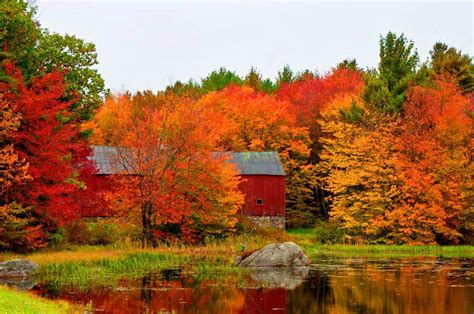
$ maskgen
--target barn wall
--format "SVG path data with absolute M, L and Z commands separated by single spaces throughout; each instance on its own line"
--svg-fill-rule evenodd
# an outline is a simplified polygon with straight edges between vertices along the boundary
M 252 216 L 285 216 L 285 176 L 257 175 L 242 175 L 242 181 L 239 186 L 240 190 L 245 194 L 245 203 L 241 211 L 241 214 Z M 255 201 L 259 198 L 263 198 L 263 205 L 257 205 Z

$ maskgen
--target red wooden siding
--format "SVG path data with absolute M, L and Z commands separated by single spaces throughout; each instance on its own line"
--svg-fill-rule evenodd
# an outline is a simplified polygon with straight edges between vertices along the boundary
M 242 181 L 239 186 L 240 189 L 245 196 L 245 202 L 240 214 L 254 216 L 285 216 L 285 176 L 259 175 L 242 175 Z M 263 205 L 257 205 L 256 202 L 260 197 L 263 201 Z

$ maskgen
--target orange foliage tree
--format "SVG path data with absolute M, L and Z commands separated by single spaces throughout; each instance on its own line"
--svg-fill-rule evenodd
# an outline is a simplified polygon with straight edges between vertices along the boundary
M 415 243 L 457 243 L 462 237 L 462 233 L 466 235 L 472 234 L 473 205 L 472 201 L 473 147 L 473 122 L 469 99 L 463 95 L 454 83 L 442 78 L 434 80 L 434 86 L 426 87 L 414 87 L 409 90 L 407 100 L 404 106 L 405 112 L 401 134 L 396 140 L 399 152 L 397 163 L 403 183 L 402 188 L 403 197 L 399 205 L 388 215 L 390 235 L 402 242 Z
M 228 151 L 278 151 L 287 176 L 287 222 L 294 227 L 312 223 L 314 218 L 314 212 L 318 209 L 313 205 L 315 180 L 313 166 L 309 162 L 310 151 L 309 147 L 310 143 L 307 128 L 296 126 L 296 116 L 292 113 L 289 102 L 279 100 L 264 93 L 255 92 L 252 88 L 232 86 L 218 92 L 210 93 L 201 99 L 199 103 L 203 106 L 212 110 L 216 121 L 220 126 L 218 132 L 218 144 Z
M 118 145 L 116 158 L 123 175 L 115 178 L 121 188 L 113 191 L 109 198 L 120 201 L 116 206 L 138 212 L 142 227 L 144 244 L 152 244 L 158 239 L 167 239 L 173 234 L 183 236 L 185 240 L 192 241 L 207 234 L 219 234 L 232 229 L 236 222 L 235 213 L 244 200 L 238 189 L 238 179 L 235 167 L 221 158 L 217 158 L 211 153 L 217 149 L 214 129 L 216 125 L 206 108 L 199 105 L 195 102 L 170 95 L 144 93 L 130 99 L 125 96 L 110 97 L 99 111 L 91 125 L 94 131 L 96 144 Z

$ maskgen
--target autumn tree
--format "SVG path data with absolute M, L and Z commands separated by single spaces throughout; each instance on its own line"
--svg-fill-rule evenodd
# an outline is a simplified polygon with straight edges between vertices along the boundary
M 14 147 L 14 140 L 15 134 L 20 124 L 20 115 L 15 112 L 4 99 L 0 99 L 0 146 L 1 144 L 0 154 L 0 249 L 12 251 L 20 251 L 24 252 L 33 249 L 41 247 L 45 245 L 44 237 L 40 230 L 40 225 L 35 221 L 31 208 L 25 208 L 18 204 L 11 197 L 11 190 L 17 186 L 25 184 L 32 179 L 28 172 L 28 164 L 24 159 L 20 159 Z
M 342 97 L 358 98 L 364 87 L 364 83 L 360 72 L 344 69 L 340 69 L 321 77 L 308 75 L 302 79 L 289 84 L 285 84 L 281 86 L 277 93 L 277 99 L 288 101 L 290 104 L 290 111 L 296 115 L 296 125 L 308 128 L 311 141 L 310 144 L 311 151 L 309 163 L 315 165 L 320 161 L 319 155 L 321 151 L 322 147 L 320 140 L 322 133 L 321 127 L 319 120 L 323 111 L 335 100 Z M 312 201 L 315 207 L 319 208 L 318 216 L 328 218 L 327 193 L 318 185 L 314 185 L 313 190 L 314 200 Z
M 327 107 L 322 116 L 323 137 L 322 141 L 324 149 L 321 155 L 321 162 L 317 168 L 325 190 L 331 193 L 330 217 L 341 225 L 348 234 L 361 236 L 372 242 L 421 244 L 428 243 L 455 243 L 468 240 L 472 234 L 472 183 L 472 144 L 473 124 L 469 99 L 462 95 L 454 84 L 444 79 L 437 79 L 431 87 L 413 87 L 408 91 L 403 119 L 396 120 L 377 111 L 371 111 L 371 106 L 349 98 L 337 100 Z M 348 109 L 355 106 L 359 110 L 357 116 L 347 115 Z
M 132 214 L 137 209 L 141 222 L 144 245 L 152 245 L 158 240 L 169 239 L 169 235 L 180 236 L 189 241 L 202 238 L 208 234 L 222 234 L 232 229 L 236 222 L 235 213 L 244 199 L 238 190 L 238 182 L 236 168 L 222 158 L 216 158 L 212 152 L 217 149 L 214 129 L 216 125 L 206 107 L 200 106 L 194 101 L 163 94 L 155 95 L 147 93 L 129 99 L 124 96 L 109 98 L 94 120 L 97 133 L 102 135 L 103 142 L 98 138 L 100 144 L 116 145 L 116 162 L 124 176 L 115 178 L 122 187 L 112 198 L 123 203 L 114 205 L 127 207 Z
M 435 85 L 431 87 L 414 87 L 409 91 L 401 133 L 396 142 L 400 153 L 397 159 L 397 163 L 403 183 L 402 190 L 403 197 L 400 204 L 391 215 L 390 233 L 402 242 L 419 243 L 457 243 L 462 237 L 461 232 L 467 235 L 473 232 L 471 222 L 473 215 L 471 198 L 467 197 L 472 181 L 472 148 L 473 120 L 468 115 L 471 109 L 469 101 L 452 82 L 440 78 L 435 81 Z
M 34 78 L 29 86 L 25 85 L 20 72 L 11 63 L 5 62 L 5 73 L 11 77 L 7 83 L 0 83 L 0 94 L 4 95 L 4 99 L 18 120 L 17 129 L 11 137 L 11 144 L 6 148 L 14 159 L 13 163 L 26 161 L 28 165 L 28 176 L 31 180 L 16 182 L 6 186 L 7 190 L 2 192 L 3 204 L 10 204 L 14 202 L 24 208 L 31 208 L 37 216 L 45 231 L 52 231 L 59 225 L 81 216 L 81 203 L 76 199 L 92 197 L 88 192 L 82 176 L 93 172 L 94 168 L 87 158 L 90 151 L 86 141 L 79 136 L 80 128 L 75 124 L 69 107 L 71 103 L 62 100 L 65 87 L 62 75 L 57 72 Z
M 398 123 L 389 117 L 382 115 L 371 114 L 360 100 L 354 101 L 350 96 L 333 101 L 324 111 L 320 122 L 324 135 L 321 139 L 323 150 L 320 157 L 321 161 L 317 166 L 318 177 L 324 190 L 330 195 L 330 219 L 338 222 L 346 234 L 361 236 L 372 241 L 383 241 L 386 228 L 383 217 L 399 196 L 399 182 L 395 160 L 393 139 L 398 128 Z M 354 106 L 358 106 L 362 112 L 356 120 L 350 119 L 344 113 Z
M 339 95 L 352 94 L 357 98 L 365 86 L 360 72 L 354 71 L 347 69 L 340 69 L 332 72 L 323 77 L 307 76 L 300 80 L 281 86 L 277 94 L 278 98 L 289 101 L 291 105 L 291 110 L 296 113 L 298 125 L 310 128 L 312 140 L 316 142 L 319 135 L 317 124 L 321 112 L 333 99 Z

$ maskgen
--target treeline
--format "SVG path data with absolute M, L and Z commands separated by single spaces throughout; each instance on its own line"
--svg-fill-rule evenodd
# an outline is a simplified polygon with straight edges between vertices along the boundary
M 6 1 L 0 5 L 2 17 L 0 87 L 2 120 L 1 145 L 0 247 L 13 250 L 35 248 L 58 242 L 68 227 L 83 217 L 106 215 L 141 227 L 140 241 L 150 244 L 175 238 L 198 242 L 208 236 L 224 236 L 240 227 L 234 214 L 242 203 L 234 168 L 211 153 L 217 151 L 279 151 L 287 176 L 287 227 L 312 227 L 322 221 L 329 221 L 335 230 L 334 237 L 345 235 L 371 243 L 451 244 L 472 242 L 474 226 L 474 136 L 474 65 L 470 56 L 442 43 L 435 43 L 428 60 L 421 62 L 413 43 L 402 34 L 389 33 L 380 38 L 380 62 L 376 69 L 361 69 L 355 60 L 345 60 L 324 75 L 308 70 L 295 73 L 287 65 L 273 79 L 263 78 L 254 67 L 243 77 L 223 68 L 211 73 L 200 81 L 177 82 L 156 93 L 149 91 L 120 95 L 108 95 L 101 77 L 94 68 L 97 62 L 94 45 L 71 36 L 61 36 L 42 29 L 34 18 L 35 8 L 21 1 Z M 118 160 L 127 176 L 94 177 L 94 165 L 88 158 L 91 144 L 127 147 Z

